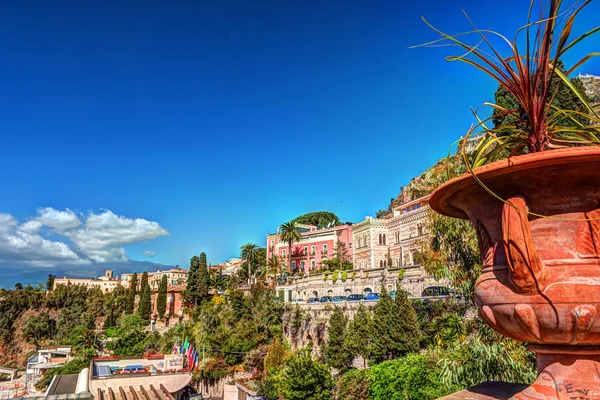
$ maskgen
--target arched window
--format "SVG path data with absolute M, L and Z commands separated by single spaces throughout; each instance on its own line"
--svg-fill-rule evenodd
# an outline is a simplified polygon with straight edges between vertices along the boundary
M 378 237 L 378 244 L 381 245 L 382 245 L 382 234 L 379 234 Z
M 415 251 L 412 253 L 412 257 L 413 265 L 419 265 L 420 263 L 420 259 L 419 261 L 420 255 L 421 254 L 417 251 Z
M 383 268 L 384 266 L 384 260 L 380 260 L 379 265 L 380 268 Z
M 386 234 L 383 234 L 383 245 L 386 245 Z
M 424 232 L 423 225 L 422 223 L 418 223 L 417 226 L 417 232 L 418 236 L 424 235 L 423 234 Z

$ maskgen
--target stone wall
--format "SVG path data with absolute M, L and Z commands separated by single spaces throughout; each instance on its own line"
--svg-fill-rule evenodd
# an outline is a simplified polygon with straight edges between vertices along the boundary
M 346 280 L 342 279 L 343 271 L 339 271 L 337 280 L 333 281 L 333 273 L 329 273 L 327 280 L 324 273 L 313 274 L 309 276 L 294 278 L 291 287 L 292 299 L 305 300 L 312 297 L 348 295 L 352 293 L 363 294 L 368 291 L 379 292 L 383 283 L 388 291 L 402 289 L 406 290 L 414 296 L 419 296 L 426 286 L 445 284 L 427 276 L 422 267 L 415 265 L 399 268 L 378 268 L 367 270 L 360 270 L 346 271 Z M 404 269 L 404 279 L 399 281 L 398 277 L 400 269 Z
M 360 302 L 321 303 L 310 303 L 300 302 L 290 307 L 283 315 L 283 331 L 285 339 L 291 344 L 294 350 L 308 346 L 312 342 L 314 356 L 318 356 L 321 344 L 328 339 L 327 334 L 329 318 L 335 307 L 341 307 L 349 319 L 353 318 L 360 304 L 364 305 L 368 310 L 372 310 L 377 301 L 362 301 Z M 306 287 L 307 292 L 313 289 L 322 292 L 326 290 L 331 290 L 335 293 L 342 293 L 347 288 L 353 288 L 357 294 L 363 288 L 375 288 L 379 292 L 381 280 L 389 290 L 404 289 L 418 298 L 425 287 L 433 285 L 448 285 L 446 281 L 437 281 L 424 275 L 418 266 L 407 269 L 405 278 L 399 282 L 397 278 L 398 268 L 364 271 L 357 271 L 361 274 L 370 273 L 377 276 L 358 277 L 350 282 L 331 283 L 331 280 L 323 281 L 322 274 L 305 279 L 297 287 Z M 361 360 L 355 360 L 359 364 L 363 365 Z M 298 291 L 294 291 L 295 296 Z

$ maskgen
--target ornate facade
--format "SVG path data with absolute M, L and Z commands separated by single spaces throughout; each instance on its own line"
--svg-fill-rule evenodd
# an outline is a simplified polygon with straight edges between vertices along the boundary
M 419 250 L 420 243 L 426 235 L 425 219 L 429 211 L 428 201 L 429 195 L 395 207 L 390 218 L 380 219 L 368 217 L 363 221 L 352 226 L 354 255 L 353 262 L 355 269 L 364 270 L 389 267 L 396 268 L 416 265 L 415 256 Z M 391 257 L 391 265 L 388 264 Z
M 429 195 L 392 208 L 389 218 L 376 218 L 368 217 L 363 221 L 351 226 L 352 243 L 348 246 L 352 249 L 354 270 L 329 274 L 317 273 L 292 278 L 292 285 L 277 288 L 283 292 L 285 300 L 306 300 L 312 297 L 348 295 L 354 293 L 378 292 L 383 284 L 388 291 L 403 289 L 418 297 L 427 286 L 445 284 L 429 277 L 418 263 L 418 254 L 423 240 L 427 239 L 426 219 L 430 210 L 428 203 Z

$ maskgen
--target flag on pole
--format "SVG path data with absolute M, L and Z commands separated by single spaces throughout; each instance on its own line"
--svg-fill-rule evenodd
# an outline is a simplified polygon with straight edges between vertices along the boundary
M 173 354 L 177 354 L 178 350 L 179 341 L 177 339 L 174 344 L 173 350 Z
M 197 349 L 195 352 L 194 359 L 194 363 L 196 371 L 197 373 L 198 371 L 198 359 L 199 355 Z
M 193 346 L 190 346 L 187 356 L 188 360 L 188 364 L 190 365 L 190 369 L 192 368 L 193 356 L 194 351 Z
M 186 338 L 183 345 L 180 349 L 180 354 L 184 354 L 182 353 L 187 350 L 188 344 L 189 346 L 188 342 L 187 338 Z

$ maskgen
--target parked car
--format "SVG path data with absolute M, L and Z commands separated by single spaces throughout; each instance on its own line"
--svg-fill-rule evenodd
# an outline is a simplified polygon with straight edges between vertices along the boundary
M 362 301 L 366 299 L 364 295 L 360 294 L 352 294 L 347 297 L 347 301 Z
M 421 297 L 448 297 L 452 295 L 452 292 L 450 288 L 442 286 L 429 286 L 422 291 Z
M 330 296 L 322 296 L 320 300 L 321 303 L 332 302 L 332 297 Z
M 404 292 L 406 295 L 408 299 L 415 299 L 419 297 L 417 297 L 413 295 L 409 292 L 403 289 L 400 289 L 400 292 Z M 389 292 L 389 293 L 393 300 L 394 299 L 395 299 L 398 292 L 397 290 L 393 290 Z
M 319 302 L 319 299 L 315 297 L 313 298 L 309 298 L 307 301 L 307 303 L 315 303 Z
M 332 298 L 332 302 L 345 302 L 347 299 L 347 297 L 345 296 L 335 296 Z
M 368 293 L 365 299 L 368 301 L 376 301 L 380 299 L 380 297 L 379 293 Z

